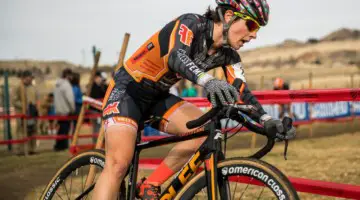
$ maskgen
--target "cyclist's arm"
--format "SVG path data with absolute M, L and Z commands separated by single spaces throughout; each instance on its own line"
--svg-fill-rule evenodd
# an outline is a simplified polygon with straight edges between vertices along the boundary
M 262 106 L 258 101 L 256 97 L 252 94 L 246 83 L 245 74 L 244 75 L 244 70 L 240 62 L 238 62 L 235 64 L 229 65 L 223 68 L 224 69 L 227 80 L 230 84 L 232 84 L 237 88 L 239 89 L 240 96 L 242 101 L 246 104 L 248 104 L 252 105 L 256 107 L 257 111 L 253 113 L 251 113 L 251 118 L 252 118 L 257 121 L 260 122 L 260 118 L 265 119 L 263 118 L 270 117 L 264 110 Z
M 174 28 L 173 33 L 170 40 L 175 40 L 170 42 L 170 47 L 172 43 L 173 45 L 172 49 L 169 49 L 168 60 L 168 67 L 173 71 L 192 82 L 202 86 L 204 86 L 206 82 L 214 78 L 196 65 L 190 57 L 192 41 L 195 36 L 197 29 L 196 24 L 198 19 L 194 16 L 191 15 L 184 19 L 178 19 Z

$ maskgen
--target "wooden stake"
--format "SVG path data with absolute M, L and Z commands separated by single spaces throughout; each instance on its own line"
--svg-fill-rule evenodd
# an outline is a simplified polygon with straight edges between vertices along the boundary
M 264 76 L 261 76 L 260 83 L 260 90 L 263 90 L 264 88 Z
M 130 38 L 130 34 L 129 33 L 125 33 L 122 46 L 119 56 L 117 67 L 115 68 L 115 72 L 116 71 L 123 66 L 126 52 L 128 44 Z

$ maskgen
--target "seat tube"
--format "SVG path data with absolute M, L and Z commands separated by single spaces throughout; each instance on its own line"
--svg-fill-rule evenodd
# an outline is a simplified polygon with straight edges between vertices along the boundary
M 134 156 L 132 161 L 132 165 L 130 167 L 129 173 L 128 175 L 129 177 L 127 195 L 127 200 L 131 200 L 135 199 L 136 189 L 136 184 L 138 172 L 138 168 L 139 162 L 140 151 L 137 147 L 137 143 L 138 145 L 141 141 L 141 132 L 139 131 L 137 136 L 135 149 Z

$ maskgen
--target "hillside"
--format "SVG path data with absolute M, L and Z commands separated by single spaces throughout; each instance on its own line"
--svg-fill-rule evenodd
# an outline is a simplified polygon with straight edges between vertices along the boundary
M 340 29 L 320 38 L 310 38 L 306 41 L 299 41 L 290 39 L 286 39 L 283 43 L 251 50 L 247 51 L 240 51 L 244 66 L 247 79 L 251 89 L 271 89 L 272 85 L 272 80 L 276 77 L 282 77 L 290 83 L 292 89 L 308 88 L 309 84 L 308 77 L 310 72 L 313 73 L 313 88 L 330 88 L 353 87 L 360 87 L 360 77 L 359 73 L 360 65 L 360 30 Z M 13 77 L 11 83 L 15 84 L 19 80 L 14 78 L 24 69 L 31 69 L 35 75 L 38 84 L 44 84 L 44 92 L 50 90 L 54 87 L 56 78 L 60 76 L 61 71 L 65 68 L 69 67 L 82 74 L 81 83 L 83 87 L 88 82 L 90 69 L 86 68 L 64 61 L 47 61 L 25 60 L 8 60 L 4 61 L 0 61 L 0 75 L 7 70 Z M 219 78 L 225 78 L 221 68 L 217 70 L 209 72 Z M 114 67 L 111 66 L 100 66 L 101 69 L 110 73 Z

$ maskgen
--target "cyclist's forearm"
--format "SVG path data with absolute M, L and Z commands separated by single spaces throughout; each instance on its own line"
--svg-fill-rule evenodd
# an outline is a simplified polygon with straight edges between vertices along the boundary
M 264 115 L 266 114 L 262 106 L 251 92 L 246 83 L 244 82 L 240 79 L 236 78 L 233 83 L 233 85 L 237 88 L 239 88 L 240 96 L 241 100 L 246 104 L 252 105 L 256 107 L 257 111 L 253 113 L 249 114 L 251 115 L 249 116 L 258 122 L 260 122 L 260 118 Z
M 184 78 L 194 83 L 204 86 L 206 82 L 214 78 L 203 70 L 198 67 L 187 54 L 185 50 L 181 49 L 176 49 L 178 50 L 173 50 L 169 56 L 169 68 L 175 72 L 178 73 Z

